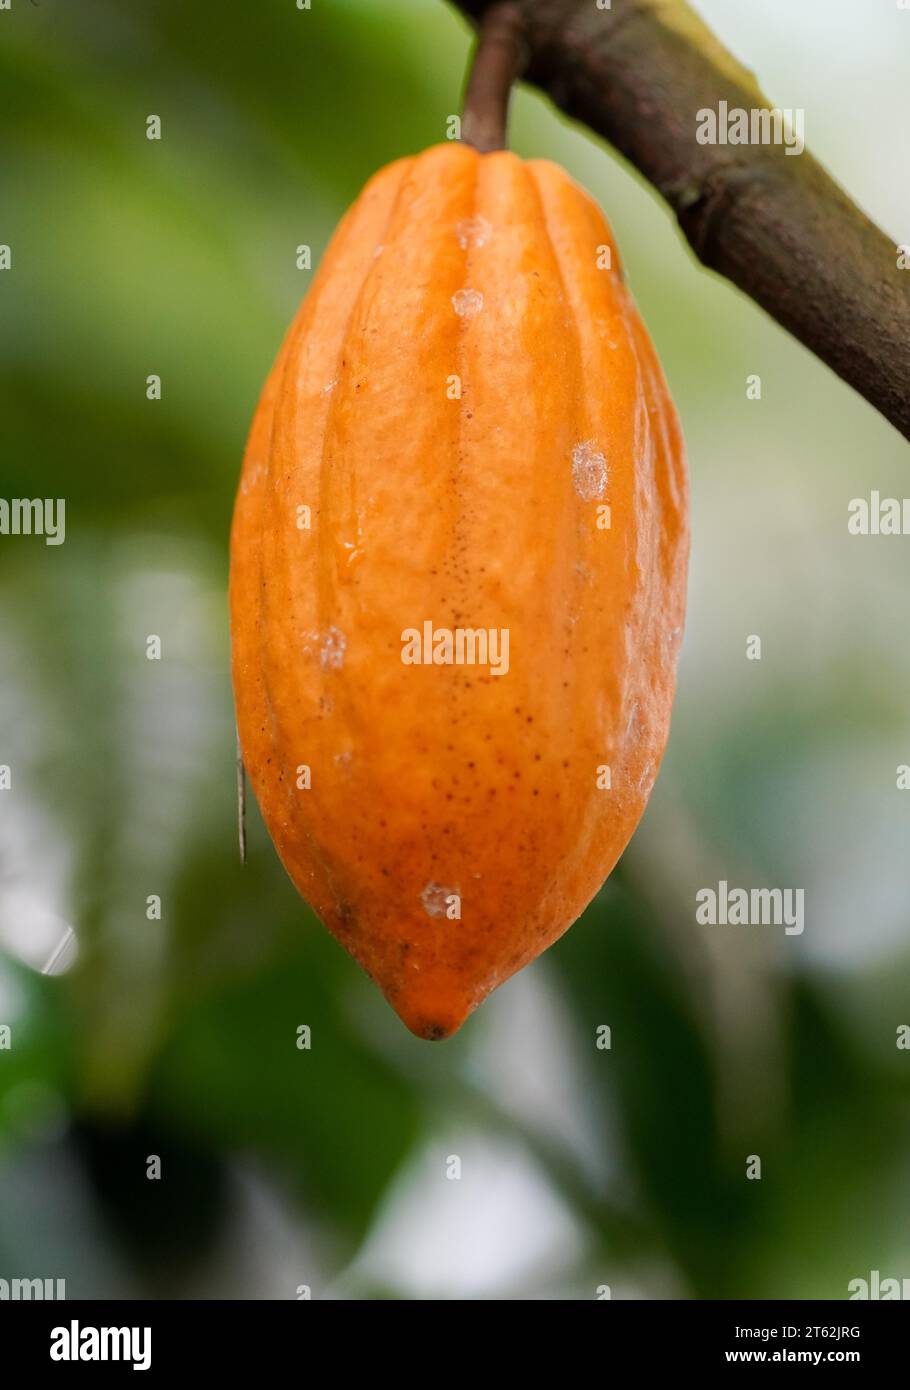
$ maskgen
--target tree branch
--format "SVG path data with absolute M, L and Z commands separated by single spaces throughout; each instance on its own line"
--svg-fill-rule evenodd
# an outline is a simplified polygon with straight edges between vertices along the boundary
M 595 0 L 511 0 L 512 21 L 519 21 L 527 48 L 526 78 L 549 95 L 558 107 L 610 141 L 659 191 L 672 208 L 701 263 L 730 279 L 852 386 L 910 440 L 910 270 L 899 269 L 897 244 L 877 228 L 809 154 L 787 155 L 784 144 L 700 144 L 696 138 L 699 112 L 727 101 L 729 110 L 771 107 L 750 73 L 729 54 L 684 0 L 613 0 L 610 9 L 598 8 Z M 452 0 L 474 22 L 499 5 L 486 0 Z M 511 81 L 501 64 L 500 80 Z

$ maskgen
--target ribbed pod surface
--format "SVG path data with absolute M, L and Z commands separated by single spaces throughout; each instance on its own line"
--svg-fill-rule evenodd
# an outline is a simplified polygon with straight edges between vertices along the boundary
M 235 699 L 243 757 L 266 824 L 292 880 L 326 925 L 377 982 L 409 1028 L 423 1037 L 446 1037 L 489 992 L 549 945 L 576 919 L 614 866 L 643 812 L 666 742 L 683 619 L 688 538 L 686 469 L 680 431 L 657 359 L 622 280 L 617 249 L 599 209 L 556 165 L 449 144 L 388 166 L 370 182 L 335 234 L 263 391 L 247 449 L 232 529 L 231 604 Z

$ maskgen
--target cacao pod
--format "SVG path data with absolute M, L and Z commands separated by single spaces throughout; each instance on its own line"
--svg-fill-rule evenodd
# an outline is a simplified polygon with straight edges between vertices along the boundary
M 688 539 L 687 475 L 679 425 L 655 352 L 626 289 L 611 233 L 594 202 L 554 164 L 447 143 L 381 169 L 344 218 L 278 355 L 253 421 L 233 520 L 230 588 L 234 691 L 243 758 L 269 832 L 292 881 L 332 933 L 378 984 L 409 1029 L 425 1039 L 450 1035 L 486 995 L 562 935 L 609 875 L 643 813 L 666 743 L 684 610 Z

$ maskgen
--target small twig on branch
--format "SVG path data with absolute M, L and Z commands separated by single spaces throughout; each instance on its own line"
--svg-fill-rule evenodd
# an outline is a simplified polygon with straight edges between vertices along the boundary
M 737 285 L 871 403 L 910 440 L 910 270 L 900 269 L 898 244 L 877 228 L 810 154 L 788 155 L 783 144 L 700 144 L 696 137 L 701 110 L 771 110 L 752 75 L 726 51 L 685 0 L 613 0 L 609 8 L 582 0 L 453 0 L 474 21 L 494 23 L 495 12 L 512 11 L 510 27 L 526 46 L 525 76 L 566 112 L 612 143 L 664 195 L 700 261 Z M 500 148 L 508 90 L 517 73 L 494 43 L 473 75 L 468 105 L 479 114 L 468 137 L 479 149 Z M 475 82 L 479 90 L 476 105 L 471 99 Z
M 484 154 L 506 147 L 508 109 L 512 86 L 521 74 L 527 60 L 528 50 L 524 34 L 521 8 L 512 0 L 500 0 L 487 9 L 480 26 L 478 43 L 465 96 L 461 138 Z

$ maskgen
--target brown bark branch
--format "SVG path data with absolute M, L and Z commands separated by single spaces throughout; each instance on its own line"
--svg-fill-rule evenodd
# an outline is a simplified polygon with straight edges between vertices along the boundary
M 683 0 L 613 0 L 610 9 L 599 9 L 594 0 L 509 0 L 513 23 L 519 21 L 527 48 L 526 77 L 566 112 L 612 143 L 664 195 L 700 261 L 741 288 L 883 414 L 906 437 L 910 440 L 910 271 L 898 268 L 898 244 L 877 228 L 809 154 L 787 155 L 783 144 L 698 144 L 698 112 L 726 101 L 730 109 L 770 108 L 751 74 L 733 58 Z M 476 22 L 501 5 L 485 0 L 453 0 L 454 5 Z M 490 64 L 484 80 L 510 81 L 506 63 Z

